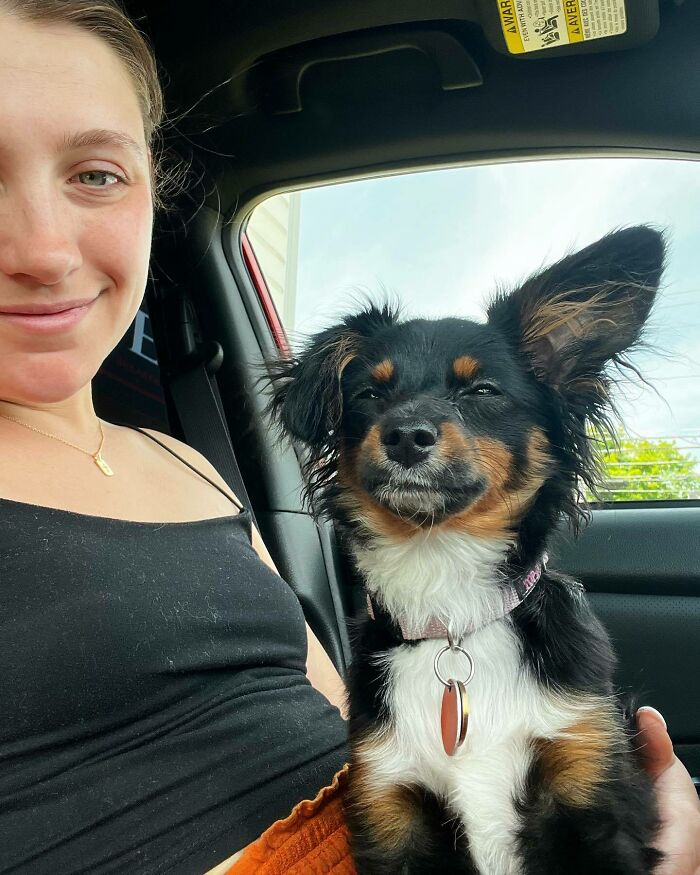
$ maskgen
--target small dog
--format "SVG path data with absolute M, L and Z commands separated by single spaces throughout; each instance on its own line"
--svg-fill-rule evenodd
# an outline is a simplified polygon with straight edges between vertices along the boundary
M 609 424 L 611 365 L 626 366 L 625 352 L 639 341 L 660 281 L 664 259 L 663 236 L 647 226 L 619 230 L 546 269 L 509 294 L 499 294 L 489 306 L 485 325 L 456 318 L 402 321 L 389 307 L 370 307 L 316 336 L 300 357 L 277 364 L 272 373 L 272 408 L 287 433 L 307 445 L 308 495 L 320 498 L 355 560 L 369 596 L 369 617 L 358 630 L 349 682 L 351 765 L 346 810 L 358 874 L 373 875 L 641 875 L 652 872 L 662 857 L 651 845 L 658 824 L 651 786 L 640 765 L 630 713 L 617 699 L 611 682 L 615 659 L 606 633 L 588 606 L 579 583 L 546 569 L 547 542 L 562 513 L 576 525 L 584 516 L 579 485 L 594 483 L 597 452 L 588 427 L 605 428 Z

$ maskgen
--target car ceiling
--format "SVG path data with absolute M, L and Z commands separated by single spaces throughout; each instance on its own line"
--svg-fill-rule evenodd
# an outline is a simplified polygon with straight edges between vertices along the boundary
M 609 45 L 586 45 L 589 53 L 556 57 L 543 52 L 511 57 L 489 42 L 477 18 L 485 0 L 352 0 L 261 0 L 225 3 L 220 0 L 134 0 L 126 5 L 155 45 L 164 79 L 171 122 L 165 130 L 166 142 L 204 162 L 216 185 L 216 204 L 225 215 L 271 191 L 333 179 L 518 155 L 657 150 L 694 154 L 700 139 L 700 2 L 661 2 L 658 34 L 640 46 L 612 51 Z M 321 57 L 324 63 L 308 64 L 296 96 L 299 71 L 307 61 Z

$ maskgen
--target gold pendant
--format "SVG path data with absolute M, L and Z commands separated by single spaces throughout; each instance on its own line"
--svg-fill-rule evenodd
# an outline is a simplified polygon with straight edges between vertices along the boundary
M 93 457 L 95 462 L 103 473 L 108 476 L 113 476 L 114 473 L 106 461 L 102 458 L 99 452 Z

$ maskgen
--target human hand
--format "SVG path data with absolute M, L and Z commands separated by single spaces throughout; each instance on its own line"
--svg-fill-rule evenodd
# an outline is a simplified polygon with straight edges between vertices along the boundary
M 636 711 L 637 728 L 640 734 L 641 748 L 646 770 L 653 779 L 659 813 L 662 825 L 655 844 L 665 857 L 654 875 L 700 875 L 700 806 L 695 787 L 686 769 L 676 756 L 663 718 L 655 709 L 645 706 Z

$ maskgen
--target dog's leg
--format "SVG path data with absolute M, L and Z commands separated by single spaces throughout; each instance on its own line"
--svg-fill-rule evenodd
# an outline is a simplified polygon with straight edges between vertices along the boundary
M 444 807 L 432 793 L 416 786 L 390 785 L 378 788 L 357 765 L 351 774 L 345 801 L 346 817 L 350 828 L 352 849 L 358 875 L 480 875 L 471 860 L 466 840 L 461 833 L 460 824 L 446 813 Z
M 628 824 L 614 825 L 616 815 L 607 808 L 586 811 L 555 805 L 549 816 L 525 827 L 521 836 L 524 861 L 524 875 L 653 875 L 663 856 L 631 830 Z
M 659 823 L 651 801 L 653 792 L 650 780 L 635 761 L 632 751 L 618 751 L 608 756 L 601 783 L 591 781 L 596 764 L 583 761 L 580 742 L 566 746 L 558 745 L 557 775 L 547 775 L 547 751 L 534 763 L 525 800 L 519 806 L 523 824 L 520 834 L 520 845 L 525 862 L 524 875 L 653 875 L 663 856 L 652 847 Z M 604 755 L 597 759 L 606 762 Z

